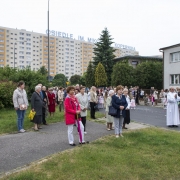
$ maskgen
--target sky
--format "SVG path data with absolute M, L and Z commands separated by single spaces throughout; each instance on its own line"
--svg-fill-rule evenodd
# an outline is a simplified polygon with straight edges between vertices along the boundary
M 179 19 L 180 15 L 180 0 L 49 0 L 50 14 L 50 30 L 53 30 L 73 34 L 73 38 L 78 39 L 79 35 L 84 37 L 86 41 L 88 37 L 91 38 L 98 39 L 103 30 L 106 26 L 115 43 L 122 44 L 134 47 L 139 53 L 139 55 L 149 56 L 154 55 L 162 55 L 159 51 L 160 48 L 180 43 L 180 23 Z M 47 27 L 47 20 L 48 0 L 0 0 L 0 26 L 12 28 L 23 29 L 30 31 L 37 32 L 45 34 Z

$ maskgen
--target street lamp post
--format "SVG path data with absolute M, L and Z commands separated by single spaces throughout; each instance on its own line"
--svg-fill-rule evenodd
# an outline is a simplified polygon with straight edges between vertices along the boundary
M 17 42 L 28 42 L 26 41 L 18 41 L 14 42 L 14 69 L 15 67 L 15 46 Z
M 50 83 L 50 49 L 49 44 L 50 46 L 49 39 L 49 33 L 50 35 L 49 30 L 49 0 L 48 1 L 48 80 Z

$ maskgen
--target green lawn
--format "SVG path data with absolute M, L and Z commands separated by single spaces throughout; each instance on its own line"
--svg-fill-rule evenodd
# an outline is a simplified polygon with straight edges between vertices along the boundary
M 12 108 L 13 109 L 1 109 L 0 112 L 0 134 L 7 133 L 17 133 L 17 123 L 16 119 L 17 119 L 16 111 Z M 47 123 L 53 123 L 60 122 L 64 121 L 64 114 L 63 112 L 59 112 L 58 107 L 57 105 L 56 110 L 54 117 L 48 117 L 47 119 Z M 30 107 L 26 112 L 26 114 L 24 124 L 24 129 L 27 130 L 31 130 L 31 128 L 33 125 L 33 123 L 29 121 L 28 116 L 28 115 L 30 111 Z M 100 118 L 104 116 L 102 113 L 98 112 L 96 114 L 97 119 L 98 118 Z M 89 110 L 88 113 L 87 119 L 90 120 L 92 119 L 90 119 Z
M 2 180 L 78 180 L 128 180 L 151 180 L 180 179 L 180 158 L 179 154 L 180 150 L 180 133 L 156 128 L 149 128 L 135 131 L 131 131 L 124 133 L 124 138 L 116 138 L 113 136 L 104 137 L 94 142 L 54 155 L 47 161 L 38 165 L 34 164 L 27 170 L 6 177 Z

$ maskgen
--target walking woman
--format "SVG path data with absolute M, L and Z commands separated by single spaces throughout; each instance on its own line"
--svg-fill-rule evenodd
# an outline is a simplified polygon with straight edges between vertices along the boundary
M 130 109 L 131 105 L 130 98 L 128 94 L 128 89 L 125 88 L 123 91 L 123 93 L 126 98 L 126 99 L 128 106 L 127 106 L 125 111 L 126 117 L 124 119 L 123 125 L 123 129 L 127 129 L 127 127 L 125 127 L 125 124 L 129 124 L 130 122 Z
M 31 107 L 32 111 L 35 111 L 36 113 L 34 117 L 32 122 L 34 123 L 34 130 L 37 131 L 42 128 L 40 126 L 40 125 L 42 121 L 43 111 L 43 106 L 45 106 L 45 104 L 41 96 L 40 95 L 41 90 L 41 86 L 37 86 L 35 87 L 35 91 L 32 95 L 31 100 Z
M 110 90 L 109 93 L 109 95 L 106 100 L 106 115 L 107 129 L 108 131 L 112 130 L 112 128 L 113 120 L 114 120 L 113 116 L 112 116 L 108 114 L 109 110 L 109 106 L 111 106 L 112 102 L 112 96 L 114 95 L 114 91 L 112 90 Z
M 123 121 L 126 116 L 126 114 L 125 109 L 126 109 L 128 105 L 125 97 L 122 93 L 123 91 L 123 86 L 119 85 L 118 87 L 117 85 L 116 92 L 117 94 L 112 96 L 112 105 L 116 110 L 117 108 L 117 114 L 114 118 L 114 122 L 115 132 L 116 138 L 121 137 L 123 137 L 122 132 Z
M 22 133 L 26 132 L 25 131 L 23 127 L 24 122 L 24 118 L 26 110 L 28 107 L 28 101 L 26 92 L 24 88 L 25 88 L 25 83 L 22 81 L 21 80 L 18 84 L 17 89 L 14 91 L 13 96 L 13 101 L 14 107 L 16 111 L 17 115 L 17 122 L 18 132 Z
M 68 139 L 69 143 L 71 146 L 75 146 L 73 132 L 73 125 L 75 124 L 76 120 L 76 116 L 80 114 L 81 112 L 80 106 L 77 99 L 74 94 L 75 94 L 75 88 L 73 86 L 69 86 L 67 89 L 67 95 L 64 103 L 65 107 L 65 122 L 68 127 Z M 82 144 L 85 144 L 84 137 L 84 127 L 81 121 L 79 121 L 81 137 L 82 137 Z M 81 139 L 79 136 L 79 143 L 81 143 Z
M 90 111 L 91 117 L 92 119 L 96 119 L 95 116 L 95 107 L 97 103 L 97 99 L 96 88 L 95 86 L 92 86 L 90 93 L 90 109 L 91 107 Z
M 53 92 L 53 88 L 50 88 L 48 94 L 48 106 L 50 115 L 51 117 L 51 113 L 54 117 L 55 108 L 55 105 L 56 101 L 55 94 Z
M 84 126 L 84 134 L 87 134 L 86 129 L 86 118 L 87 114 L 88 102 L 88 96 L 86 92 L 85 94 L 85 87 L 81 86 L 80 89 L 80 93 L 77 94 L 76 97 L 79 103 L 81 109 L 81 113 L 80 113 L 83 126 Z

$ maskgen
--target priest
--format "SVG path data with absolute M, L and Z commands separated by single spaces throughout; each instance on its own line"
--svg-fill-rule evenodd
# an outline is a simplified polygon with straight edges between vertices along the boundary
M 169 89 L 169 93 L 167 95 L 167 117 L 166 115 L 167 125 L 169 127 L 178 127 L 178 125 L 180 124 L 179 113 L 177 100 L 178 102 L 180 99 L 177 95 L 177 93 L 175 91 L 174 87 L 172 87 Z

